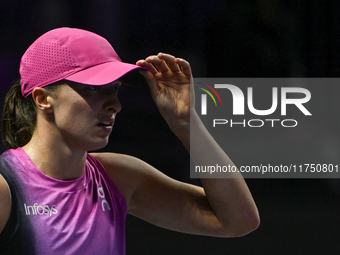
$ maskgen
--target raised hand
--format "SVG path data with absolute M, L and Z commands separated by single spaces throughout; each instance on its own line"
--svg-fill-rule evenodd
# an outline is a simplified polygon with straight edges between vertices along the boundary
M 185 60 L 168 54 L 160 53 L 157 55 L 153 55 L 148 57 L 144 60 L 137 61 L 137 65 L 147 68 L 150 72 L 142 70 L 141 72 L 146 79 L 150 88 L 152 97 L 154 100 L 160 112 L 171 128 L 176 130 L 180 126 L 188 126 L 190 121 L 190 110 L 194 109 L 194 98 L 192 86 L 192 77 L 190 64 Z

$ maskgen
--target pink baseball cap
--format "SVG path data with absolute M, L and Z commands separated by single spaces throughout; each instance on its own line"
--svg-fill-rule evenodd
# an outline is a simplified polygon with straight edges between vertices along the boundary
M 79 83 L 90 85 L 103 85 L 108 84 L 120 78 L 129 72 L 136 69 L 145 69 L 136 65 L 122 62 L 120 58 L 108 41 L 104 38 L 92 32 L 75 28 L 62 27 L 47 32 L 38 38 L 26 51 L 22 57 L 20 65 L 21 85 L 21 90 L 24 97 L 26 97 L 32 92 L 35 87 L 43 87 L 63 79 Z

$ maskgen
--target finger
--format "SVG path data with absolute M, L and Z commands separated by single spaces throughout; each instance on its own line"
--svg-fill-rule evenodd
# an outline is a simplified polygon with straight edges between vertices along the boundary
M 159 53 L 157 56 L 161 59 L 165 61 L 169 68 L 172 72 L 177 73 L 181 71 L 179 65 L 175 62 L 176 58 L 173 56 L 172 55 L 163 53 Z
M 181 68 L 184 75 L 188 76 L 192 76 L 191 67 L 188 61 L 185 60 L 181 58 L 176 58 L 175 61 Z
M 158 73 L 158 71 L 155 67 L 155 66 L 150 63 L 147 62 L 143 59 L 138 61 L 137 60 L 136 65 L 137 65 L 141 67 L 147 68 L 152 74 L 154 74 Z
M 165 61 L 161 59 L 157 56 L 150 56 L 146 58 L 146 62 L 153 64 L 157 68 L 160 73 L 165 73 L 170 71 L 169 67 L 168 66 Z

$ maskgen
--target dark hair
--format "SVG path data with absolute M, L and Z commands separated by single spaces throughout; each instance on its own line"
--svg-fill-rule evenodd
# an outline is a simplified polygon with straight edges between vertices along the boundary
M 14 149 L 26 145 L 31 139 L 36 125 L 37 115 L 36 106 L 34 101 L 31 95 L 26 98 L 22 95 L 21 90 L 21 84 L 19 79 L 13 85 L 8 92 L 5 98 L 2 119 L 2 138 L 4 145 L 8 148 L 12 148 Z M 58 86 L 54 86 L 61 82 L 58 82 L 44 87 L 46 91 L 52 94 Z

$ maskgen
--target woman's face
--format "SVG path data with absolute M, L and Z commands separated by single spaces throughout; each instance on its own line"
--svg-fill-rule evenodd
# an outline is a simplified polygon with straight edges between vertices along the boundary
M 117 97 L 117 92 L 122 82 L 117 81 L 111 84 L 102 86 L 93 86 L 69 82 L 63 84 L 51 100 L 53 109 L 53 113 L 55 128 L 53 132 L 61 142 L 65 144 L 70 148 L 87 151 L 100 149 L 105 146 L 108 142 L 109 135 L 111 134 L 116 114 L 121 110 L 121 105 Z

